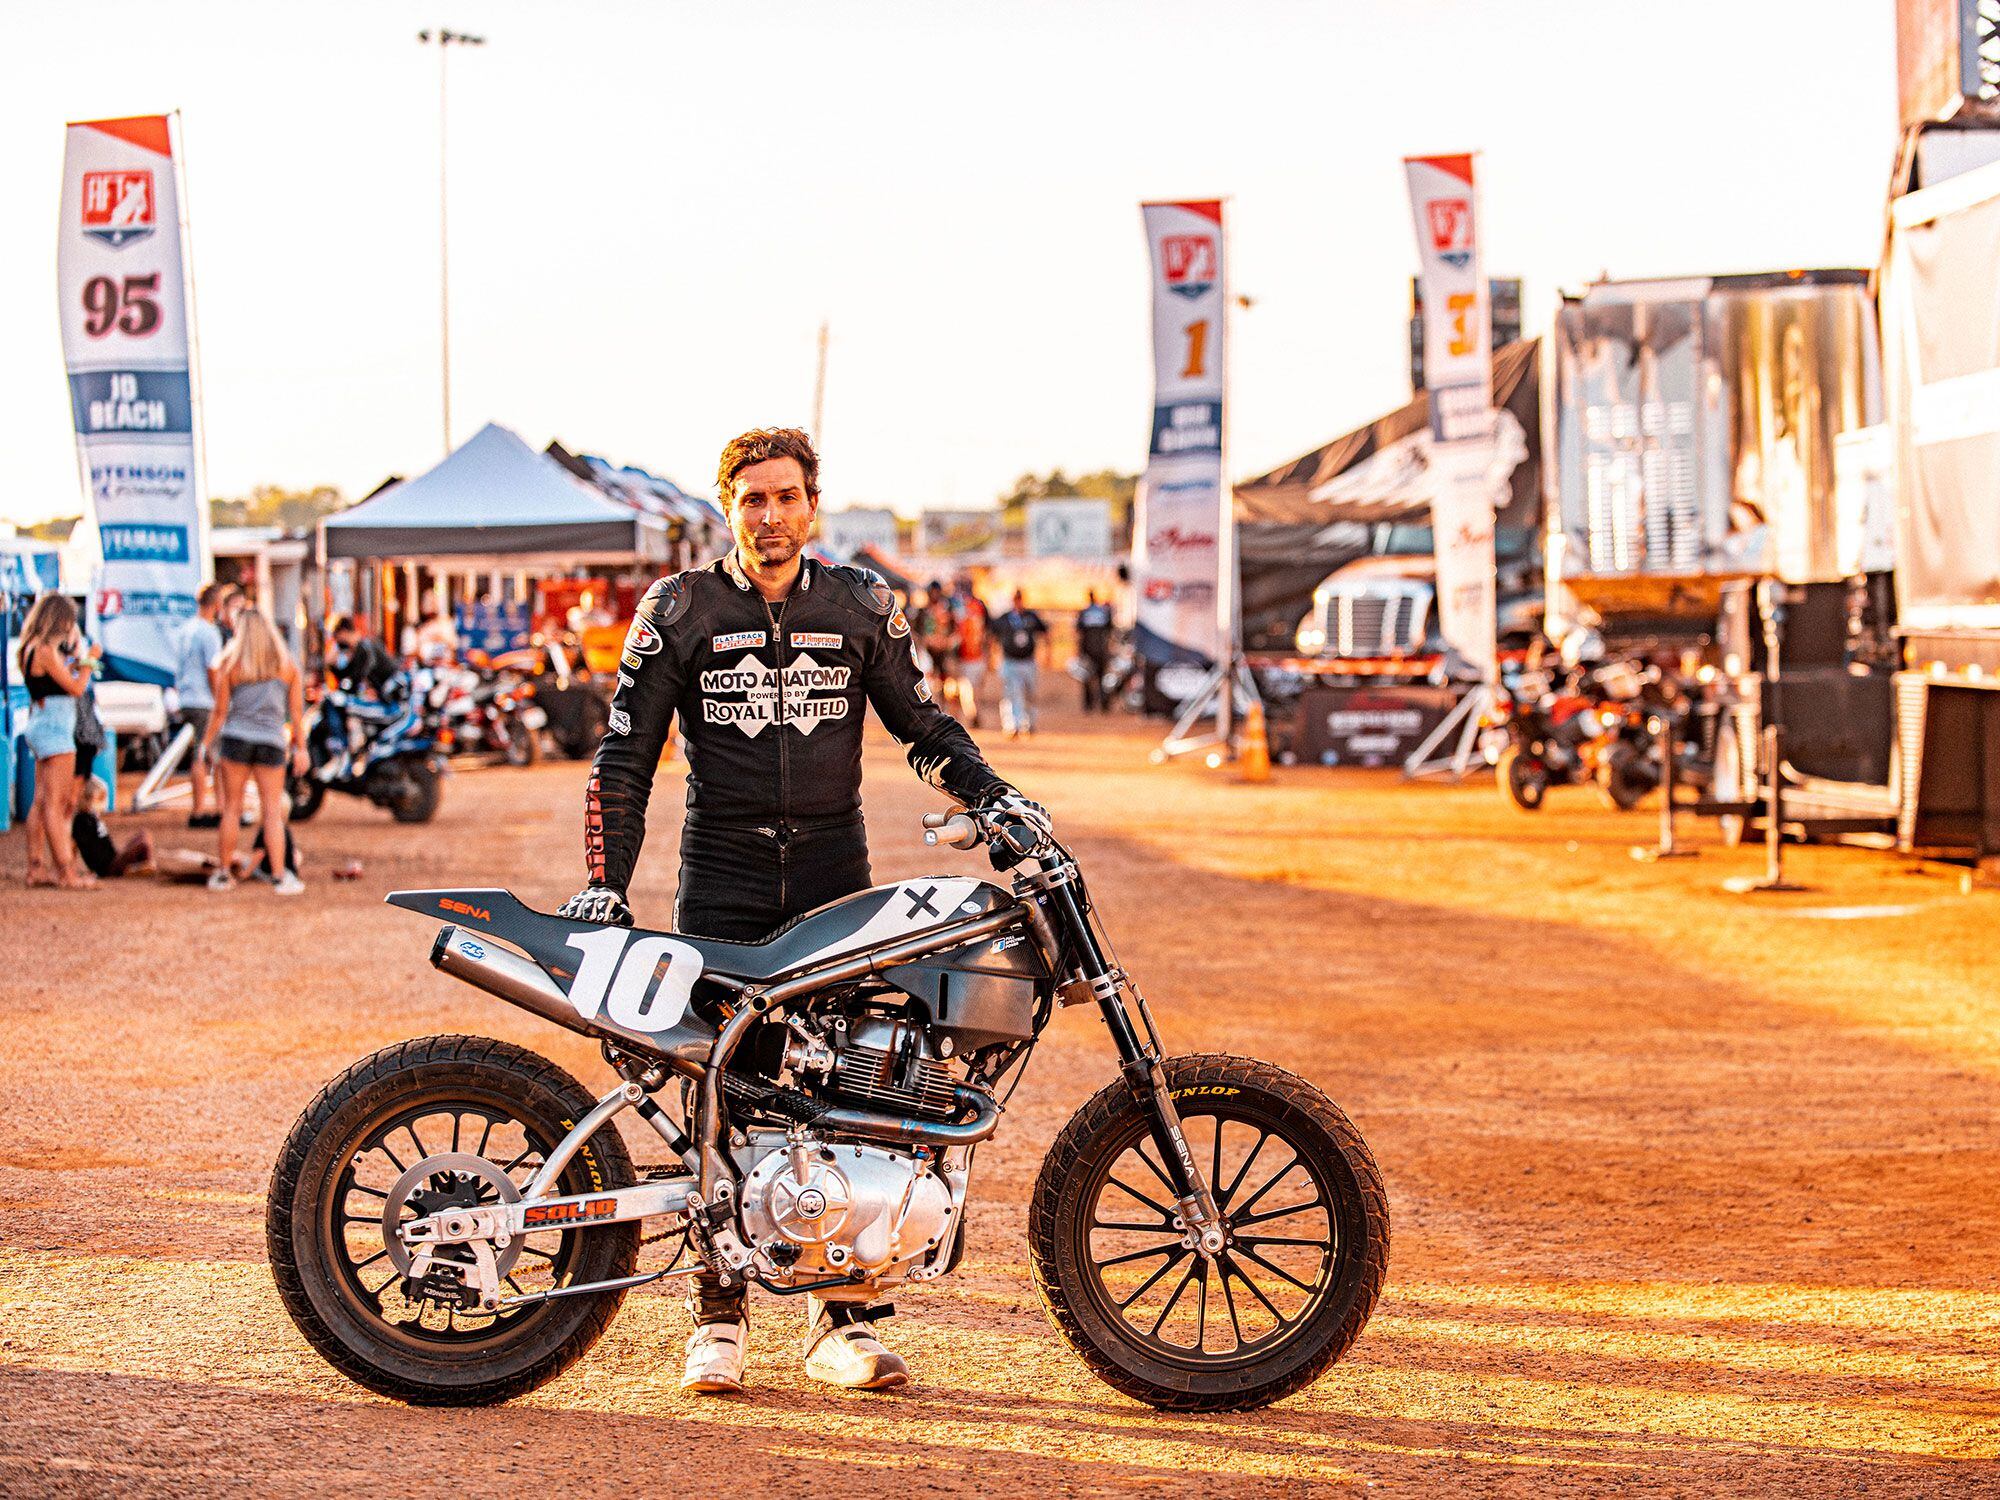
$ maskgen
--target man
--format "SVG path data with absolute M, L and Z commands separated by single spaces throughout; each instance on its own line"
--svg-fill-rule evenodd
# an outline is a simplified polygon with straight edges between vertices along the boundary
M 1110 608 L 1101 602 L 1094 590 L 1088 590 L 1086 607 L 1078 614 L 1076 626 L 1079 655 L 1087 672 L 1082 682 L 1083 711 L 1109 711 L 1110 701 L 1104 686 L 1110 662 L 1113 617 Z
M 385 703 L 400 698 L 408 685 L 387 649 L 371 634 L 361 632 L 353 616 L 338 617 L 332 629 L 333 650 L 328 663 L 337 687 L 351 700 L 372 698 Z M 351 773 L 353 758 L 364 746 L 366 714 L 350 710 L 339 717 L 344 740 L 343 762 L 337 774 L 343 776 Z
M 656 581 L 641 602 L 627 636 L 607 730 L 596 755 L 586 793 L 585 832 L 589 886 L 561 909 L 571 919 L 631 925 L 625 896 L 643 840 L 650 790 L 671 720 L 679 717 L 687 756 L 687 806 L 673 929 L 688 934 L 751 942 L 803 912 L 871 885 L 859 790 L 863 717 L 870 703 L 924 780 L 967 805 L 1000 803 L 1045 828 L 1048 817 L 991 771 L 962 725 L 935 705 L 912 651 L 910 623 L 879 576 L 866 569 L 822 565 L 801 557 L 818 506 L 818 459 L 806 434 L 791 428 L 747 431 L 723 449 L 717 483 L 736 546 L 724 560 Z M 882 1389 L 907 1383 L 907 1364 L 872 1335 L 869 1310 L 854 1303 L 808 1297 L 806 1367 L 811 1376 L 847 1388 Z M 704 1394 L 740 1391 L 747 1340 L 746 1298 L 698 1277 L 683 1389 Z
M 224 644 L 217 622 L 224 586 L 212 581 L 202 587 L 197 596 L 197 612 L 180 633 L 174 685 L 177 704 L 173 727 L 190 726 L 194 732 L 193 747 L 202 745 L 214 705 L 212 670 Z M 192 808 L 186 825 L 192 829 L 215 828 L 220 817 L 212 808 L 213 795 L 210 771 L 197 752 L 191 758 Z
M 947 705 L 955 700 L 956 620 L 952 602 L 940 581 L 932 580 L 925 593 L 925 602 L 917 614 L 916 625 L 932 688 L 938 699 Z
M 373 697 L 384 700 L 391 698 L 400 675 L 397 665 L 384 646 L 371 635 L 361 632 L 353 616 L 341 616 L 331 629 L 334 651 L 330 664 L 337 686 L 350 696 Z
M 992 629 L 1000 648 L 1003 695 L 1002 723 L 1011 739 L 1034 733 L 1039 648 L 1049 629 L 1037 613 L 1026 608 L 1023 592 L 1014 590 L 1010 610 L 993 622 Z
M 962 576 L 955 586 L 955 604 L 958 620 L 956 650 L 960 710 L 970 727 L 977 728 L 981 725 L 979 693 L 984 681 L 990 647 L 988 610 L 973 590 L 969 579 Z

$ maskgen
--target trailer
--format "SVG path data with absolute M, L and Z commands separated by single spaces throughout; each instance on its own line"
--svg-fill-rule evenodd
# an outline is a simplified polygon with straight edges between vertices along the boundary
M 1791 813 L 1821 833 L 1887 833 L 1895 816 L 1879 789 L 1809 806 L 1814 787 L 1878 788 L 1887 775 L 1893 658 L 1886 616 L 1892 529 L 1879 334 L 1868 271 L 1846 268 L 1596 283 L 1560 307 L 1544 410 L 1545 467 L 1550 634 L 1594 629 L 1609 654 L 1645 658 L 1679 675 L 1695 699 L 1698 744 L 1713 768 L 1707 809 L 1725 817 L 1733 835 L 1754 815 L 1766 782 L 1759 749 L 1766 724 L 1782 726 L 1789 777 L 1801 794 Z
M 1893 794 L 1902 849 L 1976 863 L 1991 871 L 2000 858 L 2000 332 L 2000 288 L 1993 271 L 2000 243 L 2000 163 L 1985 165 L 1892 199 L 1882 305 L 1896 492 L 1895 600 L 1903 669 L 1896 674 Z

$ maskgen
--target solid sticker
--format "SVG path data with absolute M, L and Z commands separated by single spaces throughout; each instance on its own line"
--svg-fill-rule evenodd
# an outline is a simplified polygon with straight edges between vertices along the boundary
M 791 646 L 796 649 L 840 649 L 844 643 L 844 637 L 838 633 L 793 631 L 789 638 Z
M 908 635 L 910 631 L 910 625 L 904 612 L 899 606 L 891 615 L 888 625 L 888 632 L 892 636 L 901 638 Z
M 608 727 L 610 732 L 621 736 L 628 735 L 632 729 L 629 715 L 625 710 L 615 707 L 609 710 Z
M 767 644 L 767 632 L 762 630 L 750 630 L 714 635 L 711 639 L 711 650 L 718 652 L 737 649 L 761 647 Z

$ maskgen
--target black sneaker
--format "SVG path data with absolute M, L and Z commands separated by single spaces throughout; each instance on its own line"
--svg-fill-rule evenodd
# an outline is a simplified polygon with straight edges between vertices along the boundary
M 187 820 L 187 827 L 191 829 L 219 829 L 220 814 L 216 812 L 200 814 L 190 814 Z

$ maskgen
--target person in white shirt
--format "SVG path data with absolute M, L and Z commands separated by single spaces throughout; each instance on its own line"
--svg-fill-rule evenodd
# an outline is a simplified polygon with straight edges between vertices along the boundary
M 217 619 L 222 603 L 223 585 L 210 581 L 197 594 L 197 612 L 180 632 L 174 689 L 177 701 L 174 724 L 192 726 L 196 747 L 204 740 L 214 705 L 213 669 L 224 645 Z M 192 807 L 188 822 L 190 828 L 216 827 L 210 768 L 196 756 L 191 765 Z

